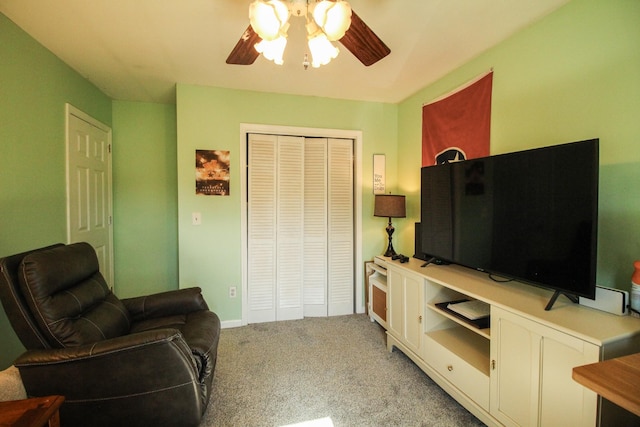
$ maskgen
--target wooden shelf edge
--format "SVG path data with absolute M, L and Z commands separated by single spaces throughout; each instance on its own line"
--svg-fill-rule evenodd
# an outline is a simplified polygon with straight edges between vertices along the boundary
M 442 315 L 458 324 L 479 335 L 487 339 L 490 339 L 490 328 L 478 328 L 469 323 L 463 319 L 448 312 L 440 308 L 434 303 L 428 303 L 426 307 L 437 313 Z

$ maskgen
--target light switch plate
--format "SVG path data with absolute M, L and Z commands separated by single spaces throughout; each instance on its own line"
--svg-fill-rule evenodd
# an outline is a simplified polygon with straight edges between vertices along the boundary
M 201 225 L 202 218 L 201 217 L 201 213 L 199 212 L 193 212 L 192 215 L 192 225 Z

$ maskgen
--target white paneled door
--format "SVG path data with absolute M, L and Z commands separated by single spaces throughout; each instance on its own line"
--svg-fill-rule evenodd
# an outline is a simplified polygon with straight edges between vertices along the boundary
M 347 139 L 311 138 L 257 134 L 248 134 L 248 195 L 247 199 L 248 227 L 248 323 L 301 318 L 305 316 L 320 316 L 350 314 L 354 312 L 353 140 Z
M 111 129 L 105 125 L 67 104 L 67 237 L 68 243 L 83 241 L 92 245 L 96 251 L 101 272 L 110 287 L 114 286 L 113 279 L 112 208 L 111 140 Z

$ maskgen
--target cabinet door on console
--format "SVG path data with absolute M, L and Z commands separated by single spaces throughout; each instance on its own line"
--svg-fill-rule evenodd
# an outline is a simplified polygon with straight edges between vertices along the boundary
M 599 358 L 599 347 L 593 344 L 557 331 L 550 328 L 547 327 L 542 339 L 541 354 L 542 359 L 540 377 L 540 426 L 557 425 L 594 426 L 597 414 L 597 394 L 572 379 L 572 367 L 598 362 Z
M 538 396 L 537 392 L 540 342 L 541 337 L 533 332 L 526 326 L 521 323 L 522 318 L 492 306 L 491 313 L 491 362 L 492 370 L 490 374 L 491 391 L 490 396 L 490 413 L 506 426 L 533 426 L 537 425 Z
M 407 346 L 418 355 L 421 355 L 423 327 L 424 307 L 424 281 L 421 277 L 405 276 L 404 280 L 405 292 L 405 311 L 406 315 L 405 322 L 405 338 Z
M 507 426 L 592 426 L 596 425 L 597 395 L 576 383 L 572 378 L 573 367 L 599 361 L 599 347 L 567 334 L 498 308 L 492 307 L 492 327 L 491 356 L 493 369 L 491 373 L 491 394 L 490 398 L 491 414 Z
M 402 272 L 389 268 L 387 274 L 387 281 L 389 302 L 388 331 L 391 333 L 409 349 L 420 356 L 421 354 L 422 333 L 423 329 L 422 327 L 424 312 L 424 280 L 420 276 L 416 276 Z
M 402 340 L 404 333 L 404 291 L 403 276 L 397 270 L 388 269 L 387 278 L 389 311 L 388 322 L 388 331 L 396 337 L 397 339 Z

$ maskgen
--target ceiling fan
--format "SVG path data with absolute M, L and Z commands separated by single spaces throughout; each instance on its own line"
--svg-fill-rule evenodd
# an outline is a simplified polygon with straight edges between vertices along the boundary
M 391 51 L 385 44 L 351 8 L 348 2 L 341 0 L 254 0 L 249 7 L 250 24 L 246 29 L 226 60 L 226 64 L 247 65 L 253 64 L 261 53 L 278 64 L 282 64 L 282 55 L 286 41 L 289 17 L 306 17 L 309 43 L 314 67 L 325 64 L 337 56 L 338 50 L 330 41 L 338 41 L 366 66 L 370 66 L 388 55 Z M 322 52 L 316 49 L 320 44 L 328 50 Z M 310 64 L 305 56 L 305 69 Z M 275 54 L 270 51 L 271 47 L 277 50 Z M 321 43 L 317 43 L 320 38 L 324 39 Z

